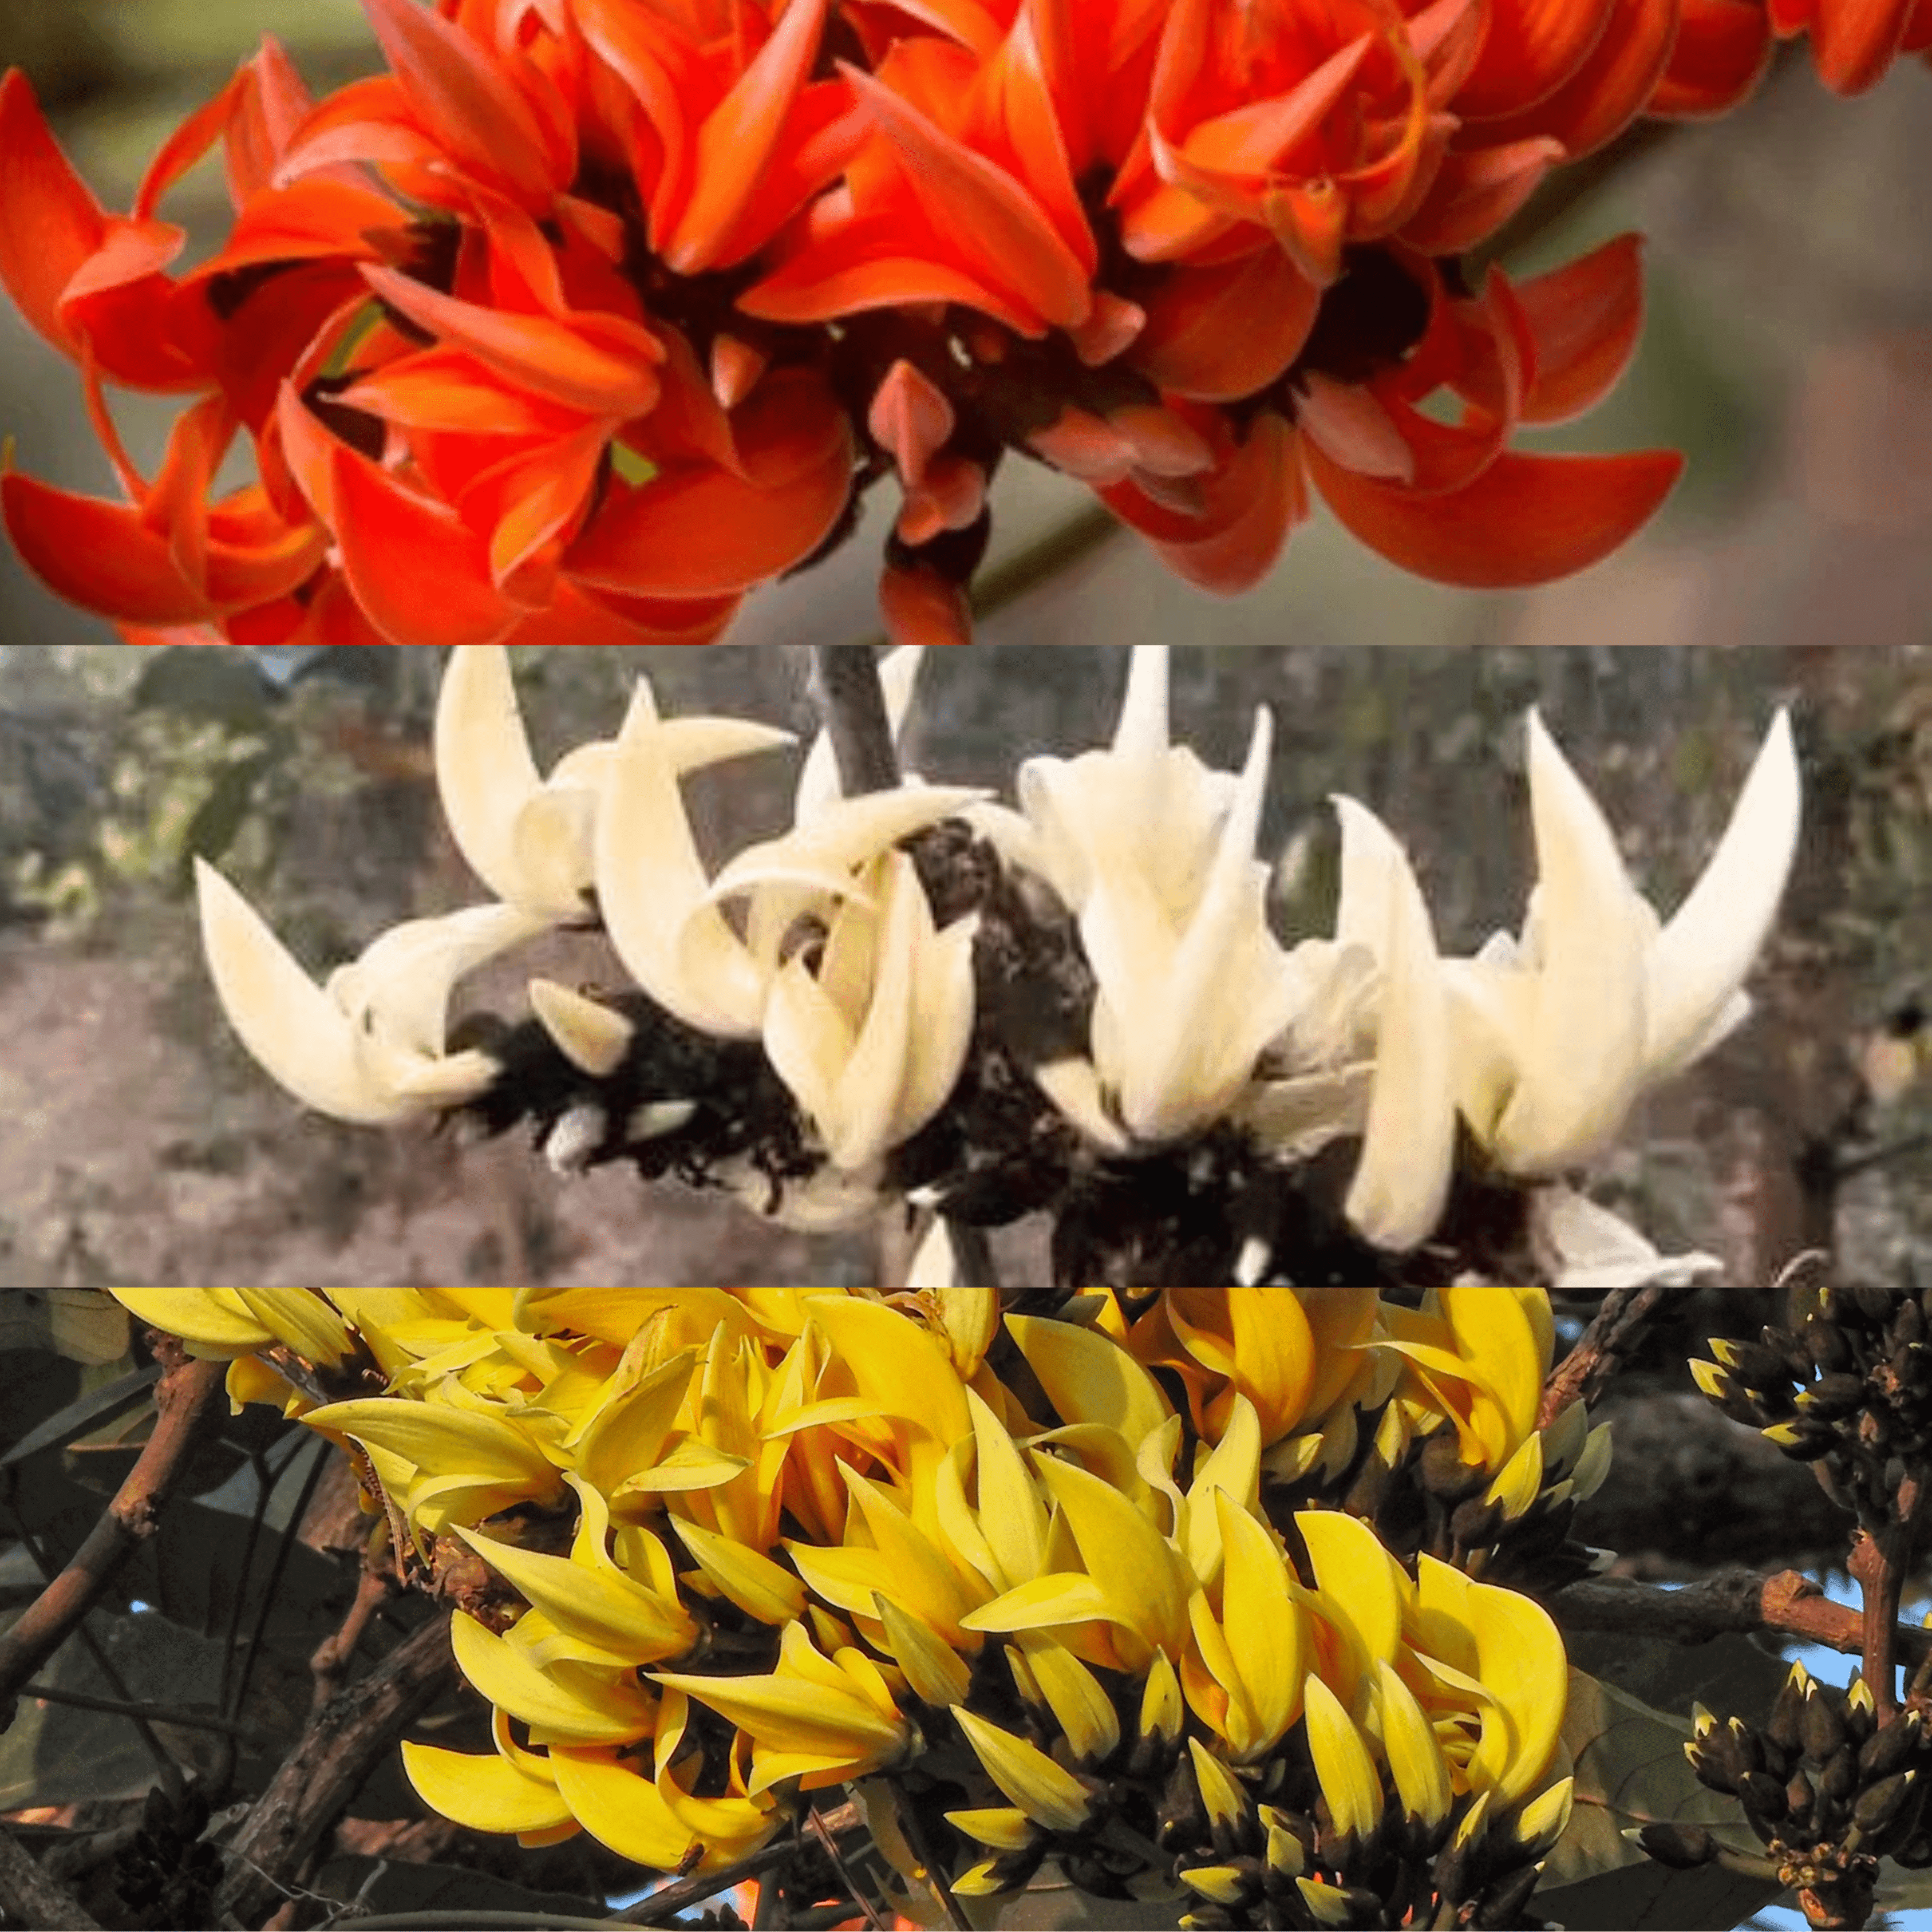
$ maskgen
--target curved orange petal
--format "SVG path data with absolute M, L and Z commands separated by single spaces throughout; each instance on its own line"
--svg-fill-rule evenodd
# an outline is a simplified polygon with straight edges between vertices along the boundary
M 737 434 L 744 475 L 712 468 L 667 474 L 635 488 L 615 488 L 565 560 L 566 571 L 587 585 L 628 594 L 685 598 L 744 590 L 776 576 L 811 553 L 834 527 L 847 506 L 851 480 L 851 438 L 843 416 L 802 373 L 768 378 L 742 415 Z
M 1202 513 L 1194 516 L 1156 501 L 1133 482 L 1097 492 L 1110 509 L 1148 538 L 1169 567 L 1184 579 L 1210 590 L 1226 593 L 1250 589 L 1270 568 L 1290 530 L 1306 515 L 1306 491 L 1298 454 L 1302 441 L 1283 418 L 1265 410 L 1250 424 L 1246 437 L 1220 472 L 1199 481 Z
M 1072 328 L 1085 320 L 1092 304 L 1088 274 L 1032 197 L 1013 178 L 944 131 L 906 100 L 871 76 L 848 66 L 842 70 L 880 133 L 898 156 L 911 194 L 952 258 L 970 274 L 1023 303 L 1038 319 L 1029 332 L 1038 334 L 1046 323 Z
M 971 644 L 971 610 L 965 588 L 927 566 L 905 566 L 888 563 L 882 573 L 878 595 L 881 616 L 888 638 L 898 646 L 947 646 Z
M 334 400 L 415 430 L 522 436 L 560 436 L 578 426 L 580 416 L 506 383 L 468 350 L 446 345 L 412 354 L 362 375 Z
M 138 507 L 68 492 L 9 469 L 0 475 L 0 515 L 21 560 L 56 596 L 102 615 L 136 625 L 164 627 L 207 622 L 218 614 L 213 599 L 189 580 L 176 558 L 167 535 L 146 524 Z
M 660 251 L 672 269 L 688 275 L 724 262 L 735 226 L 754 194 L 816 58 L 827 0 L 790 0 L 772 35 L 746 67 L 722 102 L 704 120 L 696 142 L 694 188 Z
M 1881 78 L 1900 50 L 1911 11 L 1911 0 L 1821 0 L 1810 30 L 1814 57 L 1820 76 L 1834 92 L 1848 96 L 1865 92 Z
M 1641 237 L 1628 233 L 1556 270 L 1515 284 L 1514 292 L 1526 319 L 1534 346 L 1534 376 L 1521 404 L 1520 419 L 1535 424 L 1567 421 L 1586 412 L 1606 396 L 1627 369 L 1640 335 L 1642 310 Z
M 1304 346 L 1320 308 L 1321 291 L 1272 244 L 1217 267 L 1178 268 L 1143 302 L 1148 321 L 1128 355 L 1129 362 L 1168 393 L 1204 401 L 1232 401 L 1255 394 L 1282 375 Z
M 1688 118 L 1713 116 L 1730 111 L 1750 94 L 1768 68 L 1774 46 L 1771 22 L 1757 0 L 1680 0 L 1678 29 L 1672 57 L 1646 110 L 1652 116 Z
M 620 316 L 586 313 L 565 320 L 548 315 L 508 313 L 446 295 L 393 269 L 366 266 L 362 272 L 376 292 L 406 316 L 445 342 L 468 350 L 509 381 L 590 415 L 624 418 L 648 412 L 660 392 L 656 366 L 664 358 L 662 345 L 648 329 Z
M 1460 254 L 1492 233 L 1525 205 L 1552 165 L 1561 160 L 1564 153 L 1559 142 L 1540 134 L 1497 147 L 1448 153 L 1420 207 L 1401 225 L 1402 239 L 1428 255 Z
M 1552 94 L 1581 66 L 1610 24 L 1610 0 L 1490 0 L 1489 27 L 1474 70 L 1456 96 L 1455 111 L 1471 117 L 1501 116 L 1522 111 Z
M 1460 490 L 1426 496 L 1372 481 L 1340 466 L 1311 444 L 1305 449 L 1310 475 L 1337 519 L 1364 543 L 1402 567 L 1433 580 L 1472 588 L 1521 587 L 1564 576 L 1602 560 L 1648 520 L 1682 472 L 1682 458 L 1671 451 L 1609 456 L 1550 456 L 1505 451 Z
M 409 0 L 362 0 L 365 11 L 398 83 L 422 122 L 452 160 L 488 182 L 502 183 L 520 200 L 542 213 L 575 172 L 575 154 L 558 152 L 553 130 L 483 47 L 458 25 Z
M 16 68 L 0 78 L 0 283 L 35 332 L 71 356 L 79 354 L 75 338 L 60 311 L 61 297 L 76 274 L 103 244 L 110 219 L 54 140 L 26 75 Z
M 492 579 L 487 540 L 469 528 L 451 509 L 410 490 L 372 464 L 338 446 L 331 452 L 330 496 L 343 569 L 362 614 L 389 642 L 400 645 L 457 645 L 496 642 L 523 614 L 503 597 Z
M 1644 110 L 1669 62 L 1678 32 L 1679 0 L 1614 0 L 1614 12 L 1594 47 L 1579 68 L 1551 95 L 1522 115 L 1478 124 L 1472 130 L 1487 144 L 1535 135 L 1547 135 L 1563 143 L 1567 160 L 1574 161 L 1605 145 Z

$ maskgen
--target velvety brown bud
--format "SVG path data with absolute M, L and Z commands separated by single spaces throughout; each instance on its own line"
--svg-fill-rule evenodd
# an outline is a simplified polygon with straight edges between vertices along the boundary
M 1909 1796 L 1916 1780 L 1914 1774 L 1905 1772 L 1886 1778 L 1864 1791 L 1853 1810 L 1853 1823 L 1868 1836 L 1879 1834 L 1895 1820 Z
M 1850 1372 L 1826 1374 L 1809 1389 L 1801 1392 L 1797 1398 L 1801 1414 L 1822 1420 L 1831 1420 L 1849 1414 L 1861 1407 L 1867 1400 L 1868 1384 L 1864 1376 Z
M 1877 1731 L 1865 1741 L 1858 1753 L 1858 1767 L 1860 1782 L 1868 1786 L 1907 1768 L 1918 1750 L 1924 1733 L 1922 1723 L 1913 1713 L 1906 1713 L 1886 1728 Z
M 1778 1780 L 1762 1772 L 1748 1772 L 1738 1780 L 1737 1795 L 1747 1810 L 1772 1825 L 1781 1822 L 1786 1815 L 1786 1796 L 1784 1786 Z
M 1654 1823 L 1643 1826 L 1636 1836 L 1643 1850 L 1656 1862 L 1672 1869 L 1690 1870 L 1709 1862 L 1719 1847 L 1710 1832 L 1701 1826 L 1672 1823 Z

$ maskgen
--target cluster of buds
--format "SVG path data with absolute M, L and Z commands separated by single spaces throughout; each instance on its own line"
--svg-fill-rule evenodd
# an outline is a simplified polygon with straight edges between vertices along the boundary
M 273 39 L 163 144 L 125 214 L 104 210 L 56 146 L 24 75 L 0 81 L 0 152 L 15 188 L 0 219 L 0 281 L 29 323 L 78 364 L 123 500 L 82 496 L 16 472 L 0 478 L 0 510 L 22 558 L 57 591 L 117 621 L 128 636 L 304 644 L 708 641 L 751 589 L 815 556 L 852 527 L 862 492 L 891 476 L 903 493 L 881 586 L 886 622 L 902 640 L 960 642 L 999 464 L 1021 454 L 1079 479 L 1189 579 L 1224 590 L 1255 581 L 1318 492 L 1352 531 L 1401 566 L 1451 583 L 1532 583 L 1594 561 L 1645 521 L 1678 473 L 1675 455 L 1558 456 L 1516 450 L 1516 432 L 1586 411 L 1617 381 L 1638 337 L 1640 281 L 1634 237 L 1520 283 L 1463 267 L 1552 172 L 1598 151 L 1640 117 L 1712 115 L 1749 94 L 1779 32 L 1813 32 L 1828 78 L 1850 90 L 1932 36 L 1928 0 L 1565 0 L 1560 6 L 1271 3 L 1230 12 L 1193 0 L 944 0 L 909 9 L 866 1 L 364 0 L 388 70 L 316 101 Z M 181 176 L 218 146 L 234 219 L 213 255 L 177 274 L 186 232 L 160 211 Z M 106 386 L 191 398 L 152 476 L 121 442 Z M 256 481 L 216 494 L 236 448 L 252 455 Z
M 1703 1827 L 1654 1823 L 1630 1834 L 1654 1859 L 1680 1869 L 1713 1862 L 1769 1876 L 1796 1892 L 1813 1926 L 1862 1925 L 1870 1915 L 1881 1858 L 1916 1868 L 1932 1865 L 1932 1832 L 1928 1832 L 1924 1806 L 1932 1786 L 1932 1741 L 1919 1710 L 1909 1708 L 1881 1728 L 1871 1691 L 1861 1677 L 1844 1693 L 1820 1684 L 1795 1664 L 1763 1728 L 1755 1729 L 1735 1716 L 1722 1724 L 1700 1706 L 1694 1737 L 1684 1748 L 1699 1780 L 1711 1790 L 1734 1796 L 1766 1853 L 1760 1860 L 1726 1850 Z
M 1285 946 L 1270 928 L 1268 867 L 1256 856 L 1272 736 L 1264 709 L 1240 772 L 1216 771 L 1170 739 L 1166 651 L 1136 650 L 1112 746 L 1022 764 L 1015 809 L 986 792 L 918 781 L 848 799 L 824 739 L 804 760 L 791 830 L 706 870 L 685 809 L 685 773 L 782 742 L 788 734 L 735 718 L 664 719 L 644 682 L 617 736 L 573 750 L 545 778 L 530 755 L 505 652 L 478 645 L 452 658 L 436 721 L 436 777 L 455 842 L 496 901 L 396 928 L 318 987 L 224 878 L 200 868 L 203 938 L 218 992 L 241 1040 L 283 1085 L 318 1111 L 359 1124 L 453 1117 L 490 1132 L 527 1123 L 553 1165 L 567 1172 L 614 1160 L 733 1191 L 761 1212 L 806 1228 L 854 1225 L 894 1205 L 982 1226 L 1050 1214 L 1056 1282 L 1130 1287 L 1206 1282 L 1438 1285 L 1467 1277 L 1592 1286 L 1698 1272 L 1702 1258 L 1666 1258 L 1563 1184 L 1607 1148 L 1641 1095 L 1722 1040 L 1749 1011 L 1742 986 L 1774 915 L 1798 834 L 1798 772 L 1787 721 L 1774 724 L 1707 871 L 1668 921 L 1638 893 L 1601 812 L 1534 715 L 1528 726 L 1528 782 L 1539 874 L 1522 934 L 1497 934 L 1468 958 L 1443 957 L 1420 887 L 1398 838 L 1362 804 L 1340 798 L 1341 886 L 1333 934 Z M 478 966 L 558 929 L 602 932 L 629 988 L 531 982 L 528 1018 L 449 1016 L 455 986 Z M 897 652 L 882 667 L 895 728 L 910 703 L 919 653 Z
M 1892 1518 L 1907 1480 L 1922 1480 L 1932 1444 L 1932 1289 L 1827 1287 L 1798 1329 L 1766 1327 L 1756 1342 L 1713 1338 L 1708 1345 L 1716 1360 L 1695 1360 L 1690 1366 L 1699 1388 L 1730 1418 L 1756 1428 L 1789 1456 L 1820 1466 L 1839 1498 L 1856 1510 L 1868 1530 Z
M 1184 1292 L 1164 1293 L 1136 1316 L 1112 1294 L 1058 1301 L 974 1288 L 883 1296 L 856 1290 L 118 1290 L 131 1312 L 178 1333 L 191 1352 L 232 1358 L 231 1395 L 275 1402 L 352 1453 L 390 1516 L 398 1558 L 452 1595 L 457 1661 L 493 1710 L 491 1754 L 406 1745 L 408 1774 L 431 1806 L 464 1825 L 545 1843 L 580 1829 L 652 1870 L 718 1870 L 770 1840 L 830 1786 L 879 1779 L 954 1892 L 988 1896 L 1024 1884 L 1048 1859 L 1098 1896 L 1194 1903 L 1199 1925 L 1522 1924 L 1541 1861 L 1567 1823 L 1570 1789 L 1558 1764 L 1568 1667 L 1558 1630 L 1538 1603 L 1424 1552 L 1403 1562 L 1346 1508 L 1283 1506 L 1265 1468 L 1346 1434 L 1360 1401 L 1510 1483 L 1530 1442 L 1549 1306 L 1540 1294 L 1473 1288 L 1409 1310 L 1355 1290 L 1238 1292 L 1218 1332 Z M 1479 1301 L 1522 1316 L 1490 1328 Z

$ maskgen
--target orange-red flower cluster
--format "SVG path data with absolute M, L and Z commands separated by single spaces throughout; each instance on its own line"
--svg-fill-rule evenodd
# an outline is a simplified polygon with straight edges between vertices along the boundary
M 267 643 L 698 642 L 718 634 L 746 590 L 807 560 L 848 527 L 856 494 L 890 472 L 903 492 L 882 598 L 892 630 L 930 643 L 964 638 L 966 584 L 986 546 L 991 476 L 1017 450 L 1080 478 L 1192 580 L 1236 590 L 1264 572 L 1317 490 L 1360 538 L 1404 566 L 1458 584 L 1528 583 L 1592 562 L 1644 521 L 1676 474 L 1670 454 L 1567 458 L 1514 450 L 1515 430 L 1586 410 L 1618 376 L 1639 329 L 1640 269 L 1630 238 L 1539 278 L 1467 278 L 1460 258 L 1517 210 L 1550 169 L 1598 148 L 1643 112 L 1713 112 L 1749 90 L 1788 1 L 1536 0 L 364 0 L 388 69 L 314 102 L 272 39 L 164 146 L 125 215 L 104 211 L 59 152 L 22 74 L 0 82 L 0 280 L 37 330 L 76 359 L 124 501 L 73 495 L 10 469 L 0 506 L 20 553 L 50 585 L 144 640 L 176 635 Z M 235 217 L 217 254 L 177 273 L 184 233 L 157 212 L 171 185 L 218 146 Z M 188 398 L 158 466 L 145 474 L 114 431 L 109 384 Z M 1821 59 L 1828 14 L 1856 16 L 1862 75 L 1879 12 L 1895 46 L 1932 0 L 1815 0 Z M 245 437 L 258 481 L 221 491 L 217 472 Z

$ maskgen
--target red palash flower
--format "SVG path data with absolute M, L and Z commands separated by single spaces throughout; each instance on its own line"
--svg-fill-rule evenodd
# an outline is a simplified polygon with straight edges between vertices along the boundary
M 1646 520 L 1676 473 L 1668 454 L 1562 459 L 1514 448 L 1516 431 L 1588 407 L 1628 360 L 1641 312 L 1633 242 L 1516 288 L 1497 274 L 1471 287 L 1456 259 L 1514 213 L 1549 170 L 1603 144 L 1644 112 L 1712 112 L 1742 97 L 1762 67 L 1771 19 L 1750 0 L 364 0 L 388 69 L 314 104 L 272 42 L 165 146 L 126 216 L 101 210 L 58 152 L 21 76 L 0 83 L 0 279 L 39 332 L 76 360 L 124 500 L 79 497 L 10 472 L 0 479 L 0 514 L 32 568 L 138 637 L 335 642 L 706 641 L 750 590 L 799 565 L 850 526 L 854 490 L 892 473 L 903 492 L 881 591 L 890 629 L 927 642 L 962 641 L 997 466 L 1017 450 L 1077 476 L 1195 581 L 1238 589 L 1264 569 L 1317 492 L 1361 538 L 1406 566 L 1454 583 L 1530 582 L 1594 562 Z M 181 233 L 156 215 L 166 189 L 218 142 L 236 217 L 216 256 L 177 276 Z M 159 471 L 146 477 L 120 446 L 104 396 L 112 383 L 188 398 Z M 211 479 L 244 436 L 260 480 L 216 500 Z M 1454 423 L 1424 407 L 1444 392 L 1460 401 Z
M 1840 94 L 1851 95 L 1866 91 L 1882 77 L 1895 58 L 1916 54 L 1932 58 L 1932 0 L 1768 0 L 1769 19 L 1781 38 L 1808 32 L 1815 65 L 1826 85 Z

